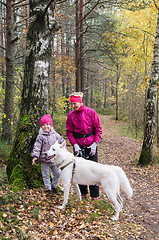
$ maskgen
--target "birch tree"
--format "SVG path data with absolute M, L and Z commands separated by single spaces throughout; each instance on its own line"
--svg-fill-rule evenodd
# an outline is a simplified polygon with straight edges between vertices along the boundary
M 29 3 L 30 11 L 29 28 L 27 36 L 27 40 L 25 62 L 23 85 L 21 107 L 18 125 L 17 128 L 16 135 L 12 149 L 7 165 L 7 172 L 9 183 L 16 187 L 24 187 L 26 186 L 31 187 L 38 186 L 40 177 L 41 176 L 40 167 L 38 172 L 38 165 L 37 169 L 32 167 L 31 154 L 32 149 L 39 129 L 40 121 L 41 116 L 47 112 L 48 106 L 48 79 L 49 67 L 51 55 L 51 50 L 50 46 L 53 35 L 57 29 L 57 25 L 54 16 L 55 0 L 30 0 Z
M 14 22 L 14 17 L 13 12 L 14 14 L 13 5 L 14 1 L 13 0 L 9 0 L 7 1 L 6 2 L 6 49 L 6 80 L 5 93 L 4 112 L 3 125 L 3 129 L 2 138 L 7 141 L 13 140 L 12 139 L 12 130 L 13 112 L 14 92 L 14 70 L 15 50 L 15 45 L 14 30 L 13 26 Z
M 141 152 L 138 164 L 141 165 L 148 165 L 152 160 L 153 147 L 153 143 L 155 131 L 156 119 L 155 121 L 156 113 L 156 96 L 158 80 L 159 72 L 159 8 L 157 5 L 155 0 L 153 0 L 155 5 L 158 10 L 158 17 L 157 21 L 156 34 L 154 46 L 154 51 L 152 64 L 151 71 L 150 81 L 147 94 L 146 105 L 146 123 L 144 133 L 144 138 Z

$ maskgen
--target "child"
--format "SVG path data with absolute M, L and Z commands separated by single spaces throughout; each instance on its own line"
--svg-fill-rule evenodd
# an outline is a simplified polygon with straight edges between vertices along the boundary
M 50 148 L 50 146 L 54 144 L 57 139 L 60 144 L 65 140 L 53 129 L 52 119 L 50 115 L 44 115 L 41 119 L 41 127 L 39 131 L 39 135 L 37 136 L 36 141 L 34 144 L 32 156 L 33 157 L 32 161 L 32 165 L 35 165 L 35 162 L 38 158 L 41 165 L 41 168 L 42 176 L 46 191 L 47 194 L 50 195 L 53 193 L 57 193 L 57 189 L 56 188 L 60 179 L 60 175 L 61 171 L 57 169 L 53 159 L 54 158 L 48 159 L 46 153 Z M 51 184 L 50 177 L 50 169 L 51 169 L 53 176 L 53 180 Z

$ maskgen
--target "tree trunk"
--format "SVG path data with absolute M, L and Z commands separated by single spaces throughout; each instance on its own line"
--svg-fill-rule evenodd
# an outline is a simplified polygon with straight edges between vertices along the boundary
M 120 68 L 118 64 L 117 66 L 117 73 L 116 86 L 116 119 L 117 121 L 119 117 L 118 116 L 119 112 L 119 108 L 118 95 L 119 82 L 120 74 Z
M 3 80 L 5 76 L 5 60 L 4 62 L 5 58 L 5 45 L 6 33 L 5 29 L 6 21 L 5 23 L 6 15 L 5 17 L 6 9 L 6 5 L 5 7 L 2 3 L 0 6 L 0 14 L 1 16 L 0 21 L 1 37 L 0 36 L 1 40 L 0 53 L 1 58 L 0 67 L 0 73 L 2 77 Z M 3 84 L 4 80 L 2 83 L 2 87 L 4 87 L 4 82 Z
M 70 89 L 71 91 L 70 86 L 71 79 L 70 76 L 70 70 L 68 75 L 67 73 L 66 82 L 66 99 L 67 97 L 66 104 L 67 107 L 66 108 L 67 110 L 65 111 L 69 112 L 69 101 Z M 70 60 L 70 51 L 71 41 L 70 43 L 71 37 L 69 31 L 66 33 L 66 55 L 68 60 Z M 68 19 L 67 20 L 66 25 L 66 29 L 69 29 L 70 27 L 70 23 Z
M 157 132 L 157 144 L 159 147 L 159 91 L 157 88 L 157 97 L 156 106 L 157 104 L 156 109 L 157 107 L 156 114 L 157 114 L 156 118 Z
M 53 39 L 52 44 L 52 51 L 53 51 L 51 64 L 50 69 L 51 69 L 50 72 L 50 91 L 51 89 L 50 96 L 50 104 L 49 109 L 51 109 L 51 116 L 53 119 L 55 108 L 55 94 L 56 88 L 55 73 L 55 68 L 56 70 L 55 64 L 56 66 L 55 61 L 55 39 Z
M 79 63 L 80 53 L 80 43 L 79 28 L 79 0 L 76 0 L 76 38 L 75 53 L 75 60 L 76 76 L 76 91 L 80 91 L 80 67 Z
M 70 47 L 71 43 L 70 40 L 71 40 L 69 31 L 67 32 L 66 33 L 66 54 L 68 61 L 70 58 Z M 67 74 L 66 90 L 66 98 L 69 98 L 70 92 L 70 85 L 71 77 L 70 79 L 70 74 L 71 73 Z M 67 19 L 66 28 L 67 29 L 71 28 L 70 27 L 70 24 Z
M 144 137 L 141 154 L 139 160 L 138 164 L 144 166 L 142 165 L 147 165 L 152 161 L 153 143 L 154 136 L 155 132 L 155 126 L 156 106 L 155 108 L 156 100 L 156 95 L 158 79 L 159 69 L 159 11 L 158 13 L 158 17 L 157 24 L 155 41 L 154 48 L 154 55 L 152 63 L 150 81 L 147 94 L 146 105 L 146 124 L 144 132 Z
M 65 95 L 65 77 L 64 62 L 64 53 L 65 55 L 64 50 L 64 35 L 62 27 L 61 30 L 61 68 L 62 82 L 62 93 L 64 97 Z
M 32 165 L 31 154 L 33 147 L 40 125 L 40 118 L 47 112 L 48 100 L 48 81 L 49 77 L 48 74 L 51 54 L 50 47 L 50 43 L 52 39 L 53 34 L 57 28 L 57 26 L 54 17 L 54 7 L 53 1 L 47 0 L 30 0 L 30 13 L 29 28 L 27 36 L 27 41 L 24 74 L 22 97 L 20 115 L 16 135 L 10 156 L 9 157 L 7 165 L 7 174 L 10 185 L 11 183 L 15 188 L 30 187 L 35 187 L 41 184 L 41 177 L 40 166 L 37 164 L 34 168 Z
M 85 21 L 80 19 L 83 19 L 84 17 L 84 5 L 85 1 L 84 0 L 80 0 L 80 18 L 78 18 L 82 21 L 80 21 L 80 89 L 83 93 L 84 89 L 85 78 L 84 73 L 84 55 L 83 57 L 84 49 L 84 22 Z
M 8 141 L 8 142 L 12 140 L 12 124 L 13 120 L 14 92 L 14 71 L 15 51 L 15 43 L 14 39 L 13 20 L 13 0 L 8 0 L 6 3 L 7 12 L 6 19 L 6 35 L 7 39 L 6 44 L 6 79 L 5 94 L 4 111 L 3 126 L 2 139 Z
M 107 99 L 107 84 L 105 79 L 104 84 L 104 109 L 106 109 Z

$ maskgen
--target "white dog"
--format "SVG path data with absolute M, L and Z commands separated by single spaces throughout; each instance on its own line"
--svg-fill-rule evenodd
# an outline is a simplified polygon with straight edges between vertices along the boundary
M 56 163 L 57 168 L 61 169 L 61 178 L 63 183 L 64 189 L 64 198 L 62 206 L 59 206 L 59 209 L 63 209 L 66 205 L 68 201 L 69 194 L 71 181 L 72 180 L 80 200 L 81 200 L 81 194 L 79 189 L 78 184 L 89 185 L 101 185 L 104 191 L 108 198 L 112 201 L 114 205 L 116 210 L 116 215 L 111 219 L 118 220 L 119 215 L 122 208 L 122 199 L 120 195 L 120 187 L 126 194 L 131 199 L 133 192 L 131 186 L 127 177 L 123 170 L 120 167 L 111 165 L 106 165 L 98 163 L 79 157 L 75 157 L 72 153 L 68 152 L 65 146 L 65 142 L 60 145 L 57 140 L 54 145 L 52 145 L 50 149 L 47 153 L 48 157 L 54 157 L 55 165 Z

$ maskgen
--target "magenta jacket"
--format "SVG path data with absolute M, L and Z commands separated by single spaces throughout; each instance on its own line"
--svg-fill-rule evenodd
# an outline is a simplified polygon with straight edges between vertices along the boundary
M 90 145 L 94 142 L 99 142 L 101 138 L 102 130 L 99 118 L 95 110 L 87 107 L 83 105 L 82 106 L 78 111 L 74 110 L 69 113 L 67 118 L 66 125 L 67 132 L 67 136 L 71 144 L 73 145 L 76 143 L 81 147 L 83 147 L 84 139 L 85 138 L 75 139 L 73 133 L 83 134 L 85 135 L 93 131 L 94 131 L 94 135 L 92 135 L 86 138 L 85 141 L 85 145 L 86 147 Z

